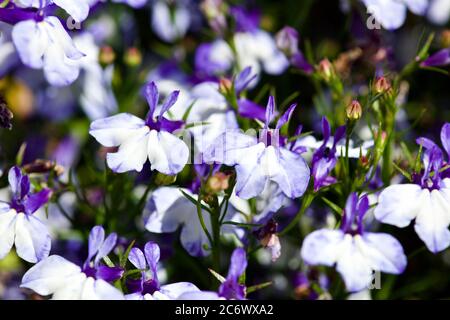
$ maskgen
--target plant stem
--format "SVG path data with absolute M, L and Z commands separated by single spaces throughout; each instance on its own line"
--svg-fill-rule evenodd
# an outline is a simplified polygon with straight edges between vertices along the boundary
M 297 214 L 287 227 L 282 230 L 279 234 L 281 236 L 287 234 L 292 228 L 296 226 L 298 222 L 303 215 L 306 210 L 309 206 L 314 198 L 314 194 L 307 192 L 304 196 L 301 207 Z

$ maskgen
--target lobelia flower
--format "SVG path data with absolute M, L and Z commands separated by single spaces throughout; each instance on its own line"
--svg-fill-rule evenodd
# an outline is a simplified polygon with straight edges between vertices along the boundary
M 183 294 L 178 298 L 181 300 L 215 300 L 219 299 L 236 300 L 244 300 L 246 297 L 246 286 L 240 283 L 239 280 L 241 276 L 245 271 L 247 267 L 247 259 L 245 250 L 242 248 L 236 248 L 233 252 L 231 258 L 227 277 L 223 281 L 219 288 L 217 293 L 209 291 L 189 292 Z
M 72 40 L 57 17 L 46 15 L 46 7 L 36 12 L 29 12 L 23 9 L 12 8 L 14 9 L 0 9 L 0 21 L 5 15 L 8 19 L 8 14 L 14 11 L 19 18 L 17 23 L 13 27 L 11 37 L 21 61 L 27 66 L 34 69 L 43 69 L 46 78 L 49 83 L 55 86 L 62 86 L 69 85 L 77 79 L 80 71 L 80 67 L 77 63 L 84 55 L 81 51 L 77 49 Z M 66 1 L 73 4 L 75 3 L 71 1 Z
M 204 157 L 205 161 L 221 163 L 230 166 L 235 166 L 237 176 L 236 195 L 244 199 L 249 199 L 261 194 L 270 182 L 275 182 L 287 197 L 294 198 L 300 197 L 305 191 L 309 182 L 310 170 L 302 156 L 285 148 L 279 134 L 280 128 L 288 122 L 296 106 L 295 104 L 290 106 L 288 110 L 282 115 L 278 121 L 275 129 L 270 129 L 269 125 L 275 115 L 275 105 L 274 98 L 270 96 L 266 110 L 266 119 L 264 128 L 261 130 L 259 138 L 241 133 L 236 130 L 230 130 L 221 135 L 205 152 Z
M 399 274 L 403 272 L 407 264 L 407 260 L 401 245 L 395 238 L 388 234 L 365 232 L 363 226 L 363 218 L 369 207 L 367 195 L 359 199 L 356 193 L 352 193 L 347 200 L 340 229 L 336 230 L 325 229 L 314 231 L 305 238 L 301 250 L 301 257 L 308 265 L 319 265 L 332 266 L 336 265 L 336 269 L 342 276 L 348 291 L 354 292 L 363 290 L 372 282 L 374 270 L 394 274 Z
M 176 299 L 181 295 L 188 292 L 201 292 L 194 284 L 187 282 L 181 282 L 164 285 L 161 285 L 158 279 L 157 271 L 157 267 L 160 257 L 160 247 L 155 243 L 149 242 L 145 244 L 144 253 L 138 248 L 132 248 L 128 258 L 131 263 L 138 269 L 142 270 L 140 279 L 136 280 L 129 279 L 127 283 L 130 293 L 124 297 L 128 300 L 172 300 Z M 148 278 L 146 271 L 149 266 L 150 274 Z
M 298 48 L 299 37 L 298 33 L 293 27 L 286 26 L 278 32 L 275 37 L 275 41 L 278 48 L 289 58 L 291 65 L 300 69 L 307 73 L 311 73 L 315 70 L 312 65 L 308 63 L 302 52 Z
M 0 259 L 4 258 L 10 251 L 15 244 L 17 255 L 28 262 L 34 263 L 47 257 L 49 253 L 51 245 L 51 239 L 47 228 L 41 220 L 33 214 L 48 201 L 51 195 L 51 190 L 46 188 L 38 192 L 34 193 L 30 193 L 30 182 L 27 175 L 22 175 L 21 170 L 17 167 L 12 167 L 9 172 L 8 177 L 9 182 L 12 193 L 12 198 L 9 203 L 0 201 Z
M 145 227 L 148 231 L 156 233 L 170 233 L 174 232 L 181 226 L 180 240 L 182 245 L 191 256 L 207 256 L 211 251 L 207 248 L 211 245 L 202 227 L 198 217 L 197 208 L 190 200 L 185 197 L 181 191 L 196 199 L 198 197 L 186 189 L 180 189 L 172 187 L 161 187 L 154 191 L 149 199 L 144 212 L 145 218 Z M 224 221 L 243 222 L 233 207 L 234 200 L 230 200 L 231 203 L 225 216 Z M 204 210 L 201 211 L 206 228 L 211 234 L 212 230 L 210 214 Z M 225 225 L 221 228 L 222 234 L 230 234 L 239 230 L 230 225 Z
M 337 144 L 344 138 L 346 129 L 344 125 L 336 129 L 331 148 L 327 145 L 331 137 L 331 130 L 330 125 L 327 119 L 324 116 L 322 119 L 322 127 L 324 139 L 322 145 L 317 149 L 313 155 L 312 162 L 312 175 L 314 179 L 314 190 L 316 191 L 325 186 L 327 186 L 336 182 L 336 179 L 330 176 L 330 172 L 332 171 L 336 164 L 337 160 Z
M 43 296 L 52 295 L 52 299 L 57 300 L 121 300 L 125 298 L 122 293 L 108 282 L 114 281 L 120 278 L 123 273 L 123 269 L 116 267 L 108 267 L 100 264 L 101 260 L 108 255 L 115 246 L 117 241 L 117 236 L 114 232 L 105 239 L 104 229 L 100 226 L 96 226 L 91 231 L 89 237 L 88 256 L 82 267 L 75 264 L 58 255 L 52 255 L 41 261 L 26 272 L 23 277 L 21 287 L 30 289 Z
M 379 197 L 378 205 L 375 209 L 375 216 L 379 221 L 402 228 L 408 226 L 411 221 L 415 219 L 415 223 L 414 228 L 419 237 L 426 245 L 430 251 L 436 253 L 445 249 L 450 245 L 450 232 L 448 228 L 450 224 L 450 169 L 442 171 L 446 164 L 443 160 L 443 155 L 442 151 L 435 143 L 428 139 L 424 138 L 418 138 L 417 143 L 422 145 L 425 149 L 423 158 L 424 168 L 422 172 L 413 175 L 413 183 L 392 185 L 383 190 Z M 441 134 L 442 145 L 450 161 L 450 123 L 447 123 L 442 127 Z
M 375 18 L 385 29 L 390 30 L 398 29 L 403 25 L 406 19 L 408 9 L 416 15 L 424 15 L 426 12 L 429 4 L 429 0 L 361 0 L 367 8 L 368 13 L 372 14 Z
M 92 122 L 90 129 L 90 134 L 101 144 L 106 147 L 119 147 L 118 152 L 107 154 L 107 162 L 109 167 L 116 172 L 124 172 L 134 170 L 140 172 L 148 158 L 152 169 L 168 175 L 174 175 L 180 172 L 186 164 L 189 158 L 189 147 L 172 133 L 183 126 L 183 121 L 172 121 L 165 118 L 164 115 L 176 101 L 180 91 L 173 91 L 167 98 L 159 110 L 159 114 L 155 117 L 155 113 L 158 106 L 159 95 L 156 83 L 152 82 L 145 87 L 145 93 L 150 110 L 145 121 L 135 116 L 128 113 L 123 113 L 110 117 Z

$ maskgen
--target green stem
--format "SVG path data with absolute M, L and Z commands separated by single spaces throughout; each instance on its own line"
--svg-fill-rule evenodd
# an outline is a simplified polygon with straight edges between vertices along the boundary
M 292 228 L 296 226 L 298 222 L 303 215 L 306 210 L 309 206 L 314 198 L 314 194 L 307 192 L 304 196 L 301 207 L 297 214 L 287 227 L 282 230 L 279 234 L 281 236 L 287 234 Z

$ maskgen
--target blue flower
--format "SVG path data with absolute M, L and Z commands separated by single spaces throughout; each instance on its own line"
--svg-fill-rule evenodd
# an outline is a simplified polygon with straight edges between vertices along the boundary
M 315 265 L 336 266 L 337 271 L 341 274 L 348 290 L 352 292 L 356 292 L 368 287 L 372 283 L 373 271 L 379 271 L 394 274 L 399 274 L 403 272 L 407 264 L 407 260 L 400 243 L 390 234 L 365 232 L 363 226 L 363 218 L 368 209 L 368 199 L 365 195 L 359 199 L 356 193 L 352 193 L 347 200 L 340 230 L 323 229 L 315 231 L 307 236 L 304 240 L 301 251 L 301 257 L 308 265 Z
M 124 299 L 123 294 L 108 282 L 114 281 L 120 278 L 123 273 L 123 269 L 116 267 L 108 267 L 100 264 L 101 260 L 108 255 L 115 246 L 117 241 L 117 236 L 114 232 L 105 239 L 105 233 L 103 227 L 97 226 L 91 230 L 89 237 L 88 256 L 83 266 L 81 267 L 73 263 L 58 255 L 53 255 L 41 261 L 27 271 L 23 277 L 21 287 L 30 289 L 43 296 L 52 295 L 52 299 L 57 300 L 120 300 Z
M 183 121 L 172 121 L 165 118 L 164 114 L 173 106 L 177 99 L 179 92 L 175 91 L 170 94 L 160 109 L 159 115 L 155 116 L 155 111 L 158 106 L 159 94 L 155 83 L 152 82 L 146 86 L 146 96 L 150 111 L 145 121 L 133 115 L 127 113 L 123 113 L 110 117 L 92 122 L 90 129 L 90 133 L 98 142 L 107 147 L 119 147 L 118 152 L 107 154 L 107 162 L 109 167 L 116 172 L 124 172 L 134 170 L 140 172 L 148 158 L 152 169 L 168 175 L 174 175 L 180 172 L 189 160 L 189 147 L 172 133 L 183 126 Z
M 31 193 L 30 186 L 30 182 L 28 176 L 22 174 L 18 167 L 14 167 L 10 169 L 8 177 L 10 186 L 12 193 L 12 198 L 10 202 L 0 202 L 0 259 L 4 258 L 10 251 L 15 244 L 17 254 L 26 261 L 34 263 L 47 257 L 49 253 L 51 245 L 51 239 L 47 228 L 44 223 L 33 214 L 49 200 L 51 193 L 51 189 L 44 189 L 36 193 Z
M 275 114 L 275 106 L 274 97 L 270 96 L 266 110 L 265 125 L 258 137 L 247 135 L 235 130 L 230 130 L 221 135 L 214 144 L 205 151 L 204 158 L 207 162 L 216 162 L 235 167 L 237 176 L 236 195 L 244 199 L 249 199 L 260 195 L 270 182 L 276 183 L 286 196 L 293 198 L 300 197 L 305 191 L 308 185 L 310 177 L 310 171 L 306 162 L 300 155 L 285 148 L 283 139 L 279 135 L 280 128 L 288 122 L 296 106 L 295 104 L 290 106 L 288 110 L 282 115 L 278 121 L 275 129 L 270 129 L 269 125 Z
M 160 248 L 156 243 L 148 242 L 144 248 L 145 255 L 139 248 L 132 248 L 129 255 L 129 261 L 138 269 L 143 270 L 140 278 L 136 280 L 129 280 L 127 284 L 131 293 L 125 296 L 127 300 L 171 300 L 176 299 L 184 293 L 193 292 L 201 292 L 194 284 L 187 282 L 181 282 L 164 285 L 161 285 L 157 274 L 157 265 L 160 259 Z M 145 271 L 148 269 L 149 266 L 150 276 L 148 277 Z
M 414 229 L 422 241 L 424 241 L 429 250 L 436 253 L 445 249 L 450 246 L 450 232 L 448 228 L 450 224 L 450 169 L 444 169 L 447 163 L 443 159 L 443 152 L 434 142 L 426 138 L 419 138 L 416 142 L 422 145 L 425 151 L 423 158 L 424 168 L 421 172 L 413 174 L 413 183 L 392 185 L 383 190 L 380 195 L 378 205 L 375 210 L 375 216 L 380 222 L 391 224 L 401 228 L 406 227 L 415 219 Z M 441 133 L 441 138 L 444 149 L 448 156 L 450 162 L 450 123 L 446 123 L 442 128 Z
M 335 134 L 331 148 L 327 145 L 331 137 L 331 130 L 330 125 L 325 116 L 322 120 L 323 135 L 324 139 L 322 145 L 317 149 L 313 155 L 312 164 L 312 175 L 314 179 L 314 190 L 316 191 L 325 186 L 327 186 L 336 182 L 335 178 L 331 177 L 330 173 L 336 165 L 337 157 L 337 144 L 344 138 L 345 134 L 345 126 L 341 126 L 336 130 Z

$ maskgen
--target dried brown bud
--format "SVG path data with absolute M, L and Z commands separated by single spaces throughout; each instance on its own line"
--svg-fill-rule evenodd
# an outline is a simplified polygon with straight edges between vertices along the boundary
M 50 160 L 40 159 L 36 159 L 34 162 L 27 164 L 23 166 L 23 170 L 28 174 L 35 173 L 48 173 L 52 171 L 56 173 L 56 175 L 61 176 L 64 172 L 64 168 L 56 163 L 56 162 Z
M 357 100 L 353 100 L 347 108 L 346 111 L 347 118 L 351 120 L 357 120 L 361 118 L 362 114 L 362 109 L 361 105 Z
M 441 45 L 443 48 L 447 48 L 450 47 L 450 31 L 448 28 L 441 33 Z
M 11 111 L 9 110 L 6 102 L 2 96 L 0 96 L 0 126 L 1 128 L 10 129 L 8 130 L 12 129 L 12 125 L 11 121 L 13 117 L 13 115 Z

